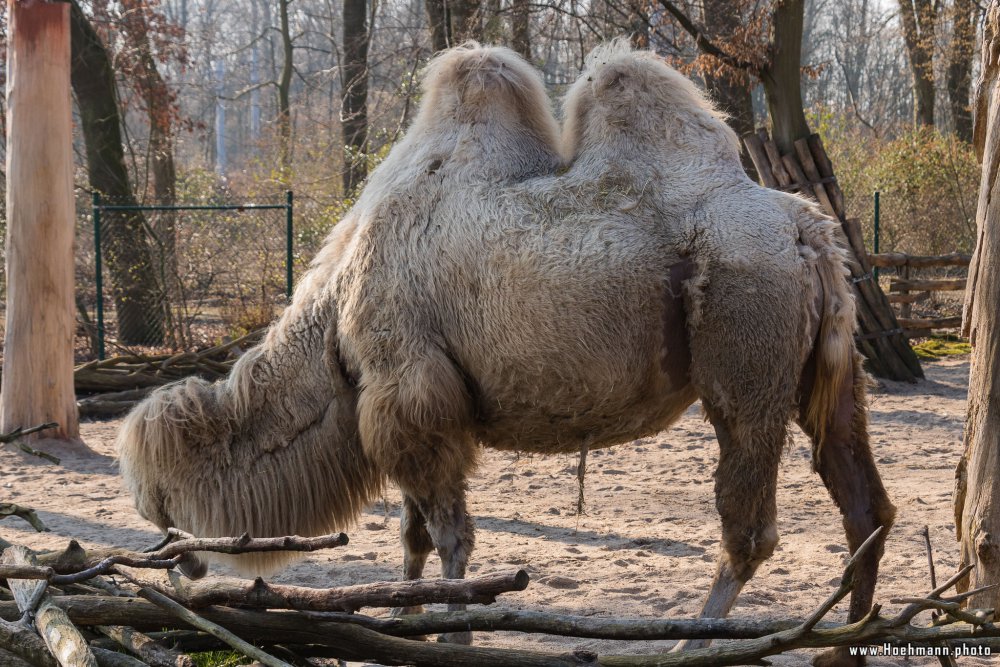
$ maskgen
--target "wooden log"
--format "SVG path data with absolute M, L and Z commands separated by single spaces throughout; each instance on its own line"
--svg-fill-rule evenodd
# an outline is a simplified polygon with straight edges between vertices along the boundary
M 812 157 L 820 176 L 824 179 L 833 179 L 823 183 L 829 198 L 836 217 L 842 219 L 846 218 L 846 212 L 844 196 L 835 178 L 832 164 L 826 152 L 819 134 L 811 134 L 806 139 L 809 149 L 809 153 Z
M 31 663 L 20 656 L 3 648 L 0 648 L 0 665 L 7 667 L 32 667 Z
M 927 300 L 931 297 L 929 292 L 923 292 L 921 293 L 916 293 L 898 294 L 890 293 L 886 295 L 887 299 L 890 303 L 909 303 L 909 304 L 922 302 Z
M 959 253 L 953 253 L 935 256 L 919 256 L 900 253 L 882 253 L 878 254 L 868 254 L 867 259 L 872 266 L 883 268 L 890 268 L 908 265 L 913 268 L 933 268 L 951 266 L 968 266 L 971 260 L 971 255 Z
M 157 643 L 169 649 L 184 653 L 193 653 L 220 650 L 225 650 L 229 647 L 219 640 L 206 633 L 192 630 L 170 630 L 168 631 L 151 631 L 144 634 Z M 100 637 L 91 641 L 91 648 L 97 647 L 114 650 L 120 645 L 108 637 Z
M 966 288 L 966 278 L 959 278 L 957 279 L 910 280 L 904 279 L 894 280 L 890 282 L 890 289 L 896 291 L 960 291 Z
M 140 658 L 151 667 L 195 667 L 195 663 L 191 657 L 166 648 L 139 631 L 126 626 L 103 626 L 96 626 L 96 630 L 118 643 L 122 647 Z
M 95 647 L 90 647 L 100 667 L 149 667 L 147 664 L 133 657 L 113 650 Z
M 949 317 L 922 319 L 915 319 L 901 318 L 898 320 L 901 326 L 910 330 L 925 330 L 947 328 L 956 328 L 961 326 L 962 320 L 961 316 Z
M 794 142 L 797 157 L 804 173 L 811 183 L 811 190 L 814 197 L 819 203 L 821 207 L 826 213 L 832 217 L 838 217 L 838 213 L 834 208 L 829 198 L 821 177 L 810 152 L 807 142 L 803 138 Z
M 763 136 L 763 145 L 771 167 L 772 172 L 778 182 L 779 188 L 784 189 L 789 187 L 792 183 L 792 179 L 785 169 L 778 148 L 768 136 L 765 140 Z M 766 131 L 763 131 L 766 137 Z
M 436 603 L 492 604 L 501 593 L 525 590 L 530 580 L 525 571 L 499 573 L 468 579 L 435 579 L 372 583 L 336 588 L 322 589 L 267 583 L 260 579 L 250 580 L 227 577 L 214 577 L 192 581 L 174 572 L 168 573 L 118 568 L 121 574 L 138 585 L 158 591 L 192 608 L 220 605 L 262 608 L 353 612 L 365 607 L 405 607 Z
M 809 180 L 796 159 L 794 155 L 788 154 L 781 157 L 782 163 L 792 180 L 793 185 L 789 187 L 789 190 L 797 190 L 806 195 L 812 195 L 812 188 Z
M 65 667 L 97 667 L 97 661 L 89 649 L 85 640 L 62 609 L 53 604 L 52 597 L 44 592 L 48 583 L 10 579 L 8 585 L 15 598 L 18 609 L 22 612 L 33 611 L 37 603 L 35 614 L 35 625 L 49 650 L 59 663 Z M 36 566 L 37 562 L 31 550 L 19 545 L 13 545 L 5 550 L 0 560 L 3 564 Z
M 208 633 L 228 644 L 237 651 L 270 667 L 292 667 L 291 665 L 270 655 L 235 635 L 224 627 L 208 621 L 182 606 L 176 602 L 152 589 L 142 588 L 137 593 L 142 597 L 179 618 L 188 624 Z
M 0 619 L 0 647 L 18 656 L 33 665 L 44 667 L 58 667 L 59 664 L 49 651 L 42 638 L 25 625 L 13 621 L 21 615 L 15 601 L 13 604 L 13 612 L 11 621 Z
M 647 618 L 615 619 L 559 615 L 542 612 L 513 612 L 509 610 L 479 610 L 460 613 L 457 623 L 470 622 L 473 629 L 513 629 L 524 620 L 527 633 L 543 628 L 548 633 L 575 637 L 624 639 L 739 638 L 759 637 L 794 626 L 798 621 L 787 619 L 654 619 Z M 299 644 L 322 643 L 322 637 L 330 627 L 341 624 L 345 620 L 338 614 L 316 616 L 305 624 L 301 614 L 284 611 L 266 611 L 215 606 L 199 609 L 199 616 L 231 629 L 244 639 L 255 642 Z M 192 629 L 187 623 L 180 622 L 169 613 L 142 599 L 87 595 L 67 595 L 54 598 L 54 603 L 64 609 L 73 621 L 82 626 L 127 624 L 155 636 L 165 627 Z M 448 619 L 457 612 L 437 612 L 427 615 L 430 621 L 419 620 L 422 615 L 401 617 L 398 624 L 395 619 L 376 619 L 354 615 L 348 621 L 364 625 L 371 624 L 374 630 L 400 636 L 411 636 L 434 624 L 444 630 L 450 630 L 455 622 Z M 15 619 L 21 615 L 13 602 L 0 602 L 0 617 Z M 478 615 L 477 611 L 494 611 L 494 614 Z
M 743 141 L 749 155 L 757 171 L 761 178 L 762 184 L 766 187 L 774 189 L 778 189 L 778 184 L 771 170 L 771 166 L 766 153 L 763 142 L 757 134 L 751 133 L 743 136 Z

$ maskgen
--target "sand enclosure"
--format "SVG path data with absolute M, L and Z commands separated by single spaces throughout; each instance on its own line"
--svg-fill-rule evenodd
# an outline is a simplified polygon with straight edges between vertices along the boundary
M 718 456 L 714 433 L 695 405 L 669 431 L 611 449 L 589 453 L 585 515 L 577 517 L 576 456 L 540 457 L 485 451 L 479 471 L 470 481 L 470 510 L 478 523 L 477 544 L 470 567 L 471 574 L 524 568 L 533 579 L 526 591 L 502 597 L 501 606 L 584 615 L 662 618 L 695 618 L 709 587 L 721 533 L 714 505 L 712 473 Z M 891 613 L 890 597 L 926 593 L 930 588 L 922 528 L 929 525 L 939 578 L 955 572 L 958 560 L 951 503 L 955 468 L 961 453 L 969 363 L 966 357 L 924 364 L 928 380 L 915 385 L 884 382 L 873 388 L 870 399 L 872 446 L 888 490 L 900 513 L 889 537 L 876 597 Z M 62 548 L 71 537 L 87 546 L 110 545 L 139 549 L 157 542 L 159 531 L 138 516 L 118 480 L 112 445 L 118 421 L 81 425 L 90 453 L 45 441 L 37 446 L 63 458 L 59 466 L 5 448 L 0 451 L 0 499 L 34 507 L 52 532 L 39 534 L 15 517 L 0 522 L 1 536 L 39 549 Z M 732 615 L 759 618 L 804 617 L 827 597 L 839 579 L 847 552 L 840 517 L 817 475 L 811 472 L 808 440 L 796 429 L 778 474 L 780 546 L 745 589 Z M 390 490 L 384 502 L 369 508 L 349 533 L 349 546 L 308 557 L 273 578 L 277 581 L 322 587 L 399 578 L 402 556 L 399 540 L 399 494 Z M 491 637 L 479 632 L 477 644 L 563 651 L 576 648 L 616 653 L 649 653 L 666 650 L 673 642 L 616 642 L 548 638 L 501 633 Z M 939 664 L 935 658 L 874 658 L 870 665 Z M 806 665 L 809 651 L 773 658 L 774 665 Z M 437 577 L 437 559 L 431 556 L 426 574 Z M 845 601 L 828 618 L 845 619 Z M 993 664 L 985 659 L 963 659 L 962 664 Z

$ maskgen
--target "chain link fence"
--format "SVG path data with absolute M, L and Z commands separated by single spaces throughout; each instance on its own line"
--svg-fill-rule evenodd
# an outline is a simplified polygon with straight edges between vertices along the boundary
M 102 360 L 106 354 L 183 350 L 213 344 L 225 336 L 237 336 L 269 323 L 291 295 L 293 276 L 293 194 L 287 191 L 283 202 L 215 205 L 126 205 L 105 201 L 95 194 L 92 203 L 94 259 L 78 269 L 77 312 L 93 353 Z

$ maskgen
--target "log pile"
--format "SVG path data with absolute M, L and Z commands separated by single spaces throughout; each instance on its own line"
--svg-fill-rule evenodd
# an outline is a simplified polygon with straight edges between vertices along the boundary
M 816 133 L 796 141 L 794 154 L 781 155 L 765 129 L 760 129 L 757 133 L 744 136 L 743 141 L 765 187 L 800 193 L 817 201 L 826 213 L 840 222 L 845 246 L 849 252 L 850 278 L 856 298 L 859 332 L 856 338 L 859 349 L 866 358 L 870 371 L 878 377 L 896 380 L 914 381 L 924 376 L 919 361 L 910 346 L 892 308 L 874 277 L 858 222 L 847 218 L 844 197 L 820 138 Z
M 209 380 L 216 380 L 227 376 L 243 344 L 253 343 L 263 335 L 263 328 L 237 339 L 201 351 L 154 355 L 141 355 L 133 354 L 92 361 L 77 367 L 74 372 L 74 383 L 77 394 L 95 394 L 77 400 L 81 417 L 114 417 L 126 412 L 155 388 L 192 375 Z
M 347 536 L 199 539 L 172 529 L 164 541 L 141 553 L 115 549 L 87 551 L 72 542 L 64 551 L 36 554 L 26 548 L 0 540 L 0 663 L 14 665 L 69 665 L 193 667 L 193 653 L 220 650 L 234 651 L 268 666 L 311 665 L 313 657 L 375 662 L 380 664 L 461 667 L 485 664 L 503 667 L 597 666 L 622 667 L 759 664 L 768 656 L 796 649 L 891 643 L 1000 649 L 1000 629 L 992 624 L 993 610 L 961 609 L 961 604 L 972 592 L 950 597 L 944 595 L 969 568 L 924 596 L 892 600 L 904 607 L 894 615 L 882 616 L 878 606 L 861 622 L 843 626 L 823 619 L 853 589 L 855 566 L 874 543 L 875 533 L 848 562 L 837 589 L 805 620 L 702 619 L 684 620 L 594 618 L 530 611 L 479 609 L 387 617 L 359 614 L 364 608 L 405 607 L 435 603 L 491 604 L 500 594 L 524 590 L 529 582 L 525 571 L 492 574 L 466 580 L 419 580 L 319 589 L 216 576 L 191 582 L 173 569 L 192 553 L 210 551 L 229 553 L 278 549 L 308 551 L 342 546 Z M 606 655 L 583 650 L 559 653 L 530 649 L 506 649 L 413 641 L 439 633 L 501 630 L 582 638 L 627 640 L 740 639 L 721 646 L 662 655 Z M 939 613 L 929 625 L 913 622 L 919 613 L 929 610 Z

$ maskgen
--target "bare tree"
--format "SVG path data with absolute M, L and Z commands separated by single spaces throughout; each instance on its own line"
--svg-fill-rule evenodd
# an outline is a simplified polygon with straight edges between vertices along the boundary
M 768 18 L 770 29 L 767 41 L 732 52 L 723 49 L 672 0 L 660 0 L 661 4 L 694 39 L 700 51 L 721 61 L 731 67 L 752 73 L 763 84 L 772 126 L 772 136 L 782 153 L 792 153 L 794 141 L 810 134 L 802 104 L 801 83 L 801 55 L 805 0 L 781 0 L 773 3 Z
M 292 0 L 279 0 L 280 33 L 282 41 L 282 52 L 283 56 L 281 74 L 277 84 L 278 98 L 278 119 L 279 129 L 281 176 L 283 180 L 287 180 L 290 176 L 292 156 L 292 122 L 290 96 L 293 68 L 293 62 L 294 54 L 289 15 L 289 6 Z
M 121 130 L 122 126 L 114 71 L 106 47 L 79 6 L 73 1 L 71 13 L 72 57 L 72 86 L 76 96 L 86 153 L 88 177 L 91 188 L 117 204 L 136 205 L 126 165 Z M 134 211 L 119 211 L 106 215 L 107 243 L 107 259 L 113 285 L 120 340 L 127 343 L 158 344 L 163 340 L 164 328 L 161 292 L 145 232 L 146 222 L 141 213 Z
M 934 104 L 935 98 L 933 60 L 936 27 L 940 6 L 940 0 L 898 0 L 903 33 L 911 68 L 914 99 L 914 122 L 919 125 L 934 126 Z
M 954 0 L 951 9 L 952 31 L 948 52 L 947 89 L 955 135 L 965 142 L 972 142 L 972 115 L 970 105 L 970 98 L 973 60 L 976 38 L 975 26 L 978 18 L 978 4 L 973 0 Z
M 344 60 L 342 70 L 342 113 L 341 120 L 345 150 L 343 170 L 343 190 L 346 196 L 353 192 L 363 181 L 367 173 L 366 150 L 368 127 L 367 100 L 368 92 L 368 64 L 369 34 L 367 19 L 367 0 L 343 0 L 343 30 Z

